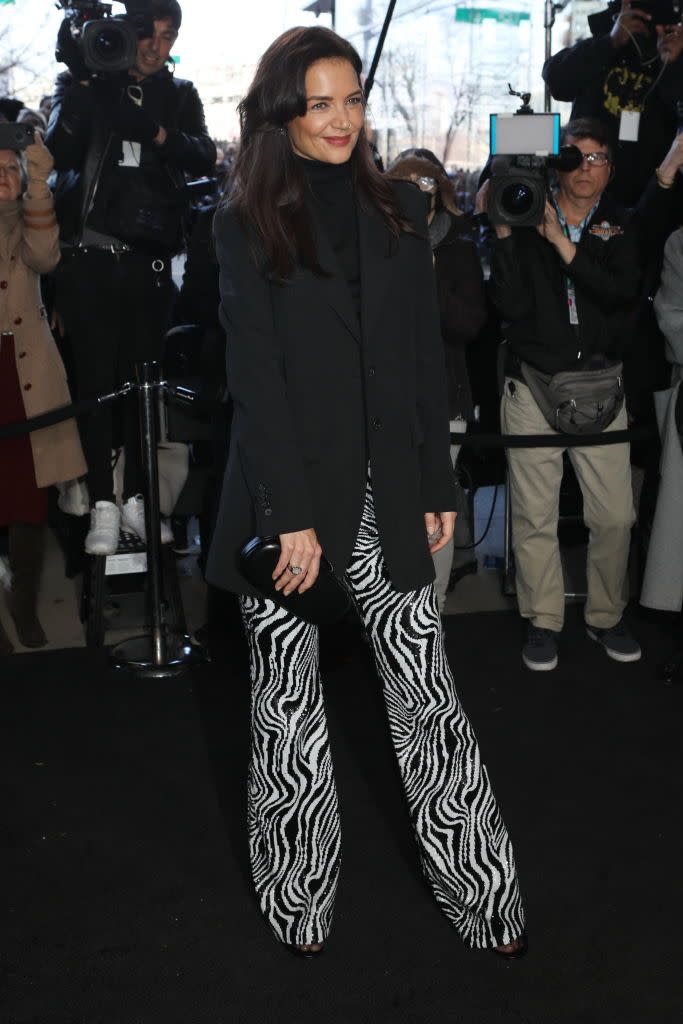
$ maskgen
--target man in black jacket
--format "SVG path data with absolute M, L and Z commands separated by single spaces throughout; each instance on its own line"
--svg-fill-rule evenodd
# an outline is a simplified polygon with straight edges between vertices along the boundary
M 619 363 L 632 329 L 630 320 L 638 294 L 640 276 L 637 236 L 628 216 L 603 194 L 611 174 L 611 153 L 604 127 L 599 122 L 579 121 L 568 124 L 563 141 L 576 146 L 584 156 L 577 170 L 559 175 L 559 188 L 554 203 L 547 202 L 544 222 L 537 228 L 516 228 L 497 224 L 491 271 L 492 295 L 504 321 L 508 352 L 501 418 L 504 434 L 550 434 L 554 433 L 526 382 L 523 364 L 549 375 L 568 370 L 593 370 Z M 563 471 L 563 447 L 512 448 L 507 451 L 518 601 L 521 615 L 530 622 L 522 658 L 534 670 L 550 670 L 557 665 L 557 636 L 564 623 L 564 587 L 557 535 L 559 492 Z M 621 662 L 638 660 L 641 650 L 621 619 L 626 602 L 626 575 L 631 527 L 634 517 L 628 444 L 568 449 L 583 494 L 585 522 L 590 531 L 585 615 L 589 636 L 601 643 L 611 657 Z M 623 405 L 607 431 L 627 428 L 627 412 Z
M 630 0 L 612 0 L 606 11 L 592 15 L 588 22 L 593 36 L 555 54 L 544 64 L 543 75 L 555 100 L 573 102 L 571 118 L 598 118 L 607 126 L 616 145 L 614 178 L 609 187 L 610 194 L 626 207 L 636 206 L 646 184 L 668 149 L 677 125 L 677 102 L 683 100 L 683 25 L 655 25 L 649 12 Z
M 216 149 L 207 132 L 201 101 L 192 83 L 175 79 L 166 66 L 181 23 L 181 10 L 176 0 L 151 0 L 151 18 L 138 41 L 136 64 L 122 75 L 91 75 L 64 23 L 58 40 L 60 57 L 71 68 L 57 79 L 47 139 L 59 173 L 56 194 L 64 256 L 57 277 L 56 309 L 67 331 L 73 350 L 78 398 L 109 392 L 132 376 L 135 363 L 160 358 L 174 296 L 170 261 L 183 247 L 183 220 L 188 206 L 184 188 L 186 177 L 212 173 Z M 103 411 L 90 418 L 81 434 L 89 468 L 88 481 L 92 509 L 86 551 L 103 555 L 116 551 L 120 526 L 145 540 L 140 457 L 135 410 L 130 402 L 123 415 L 123 442 L 126 456 L 121 509 L 115 501 L 110 458 L 114 440 L 111 414 Z M 162 523 L 162 541 L 172 540 L 170 528 Z

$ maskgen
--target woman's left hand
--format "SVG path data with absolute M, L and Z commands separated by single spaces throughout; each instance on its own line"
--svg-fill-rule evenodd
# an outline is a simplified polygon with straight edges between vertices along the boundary
M 456 511 L 446 511 L 444 512 L 431 512 L 425 513 L 425 525 L 431 554 L 435 553 L 442 548 L 452 539 L 453 535 L 456 517 Z

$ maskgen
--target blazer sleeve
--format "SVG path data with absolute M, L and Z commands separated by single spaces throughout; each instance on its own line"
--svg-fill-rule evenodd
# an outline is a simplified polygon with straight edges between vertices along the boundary
M 416 358 L 417 378 L 416 382 L 418 419 L 423 431 L 423 442 L 420 447 L 422 504 L 425 512 L 455 510 L 455 485 L 452 464 L 450 460 L 450 441 L 446 367 L 443 341 L 441 335 L 436 283 L 431 246 L 429 242 L 425 208 L 421 195 L 414 186 L 404 186 L 399 193 L 401 203 L 419 234 L 415 242 L 415 282 L 418 296 L 417 349 Z
M 266 536 L 314 528 L 313 510 L 301 453 L 297 440 L 287 394 L 283 353 L 274 321 L 270 290 L 273 286 L 256 266 L 246 233 L 233 209 L 225 208 L 215 216 L 214 230 L 220 273 L 220 317 L 227 335 L 226 364 L 229 391 L 234 402 L 233 438 L 253 504 L 258 535 Z
M 23 227 L 21 247 L 21 257 L 24 263 L 37 274 L 47 274 L 54 270 L 60 260 L 59 229 L 54 210 L 53 199 L 48 187 L 41 184 L 30 187 L 34 194 L 29 191 L 25 195 L 23 201 Z

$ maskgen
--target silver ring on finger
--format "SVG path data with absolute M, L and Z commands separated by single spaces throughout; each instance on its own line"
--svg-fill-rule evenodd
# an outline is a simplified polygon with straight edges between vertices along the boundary
M 289 565 L 288 568 L 292 575 L 297 576 L 301 574 L 304 570 L 302 567 L 298 566 Z

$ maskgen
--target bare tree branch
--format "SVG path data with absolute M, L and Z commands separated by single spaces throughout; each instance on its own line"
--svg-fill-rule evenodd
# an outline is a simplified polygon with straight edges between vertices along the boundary
M 448 159 L 452 143 L 457 133 L 457 129 L 467 120 L 475 105 L 481 97 L 481 90 L 479 82 L 475 79 L 468 79 L 464 77 L 452 80 L 452 112 L 445 136 L 441 162 L 446 163 Z

